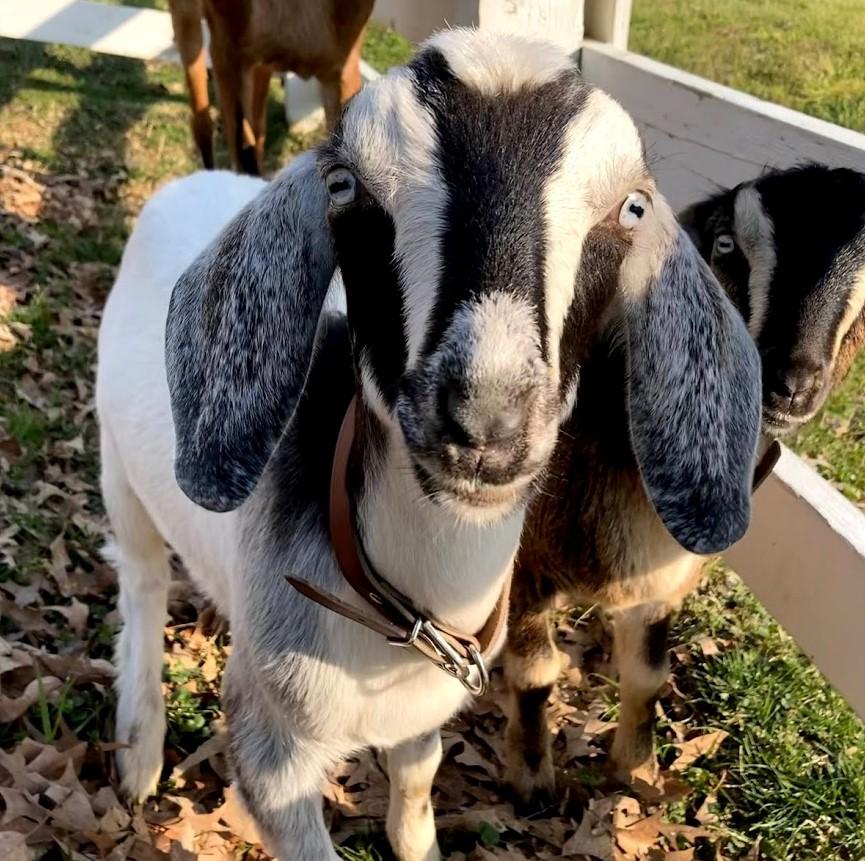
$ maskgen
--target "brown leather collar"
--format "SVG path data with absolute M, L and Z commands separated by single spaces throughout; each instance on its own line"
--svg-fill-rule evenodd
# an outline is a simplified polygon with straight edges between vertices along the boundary
M 376 573 L 356 535 L 353 507 L 346 486 L 347 467 L 354 438 L 357 404 L 356 395 L 349 404 L 338 435 L 331 474 L 329 524 L 332 545 L 343 577 L 374 612 L 369 614 L 298 577 L 287 575 L 286 580 L 299 592 L 327 609 L 364 626 L 385 637 L 394 646 L 411 647 L 459 681 L 474 694 L 483 695 L 489 682 L 487 666 L 493 648 L 501 639 L 507 619 L 510 581 L 508 576 L 495 607 L 483 627 L 475 635 L 465 634 L 440 622 L 429 614 L 416 608 L 410 600 Z M 773 439 L 755 466 L 752 490 L 756 491 L 771 473 L 780 456 L 781 448 Z
M 769 476 L 772 472 L 780 457 L 781 453 L 781 447 L 779 442 L 773 438 L 756 464 L 754 472 L 752 487 L 752 494 L 756 492 Z
M 343 577 L 375 613 L 369 614 L 300 578 L 290 575 L 285 578 L 299 592 L 327 609 L 363 625 L 387 638 L 391 645 L 414 648 L 477 695 L 484 693 L 489 681 L 487 664 L 494 646 L 501 641 L 507 619 L 510 581 L 508 577 L 492 613 L 482 628 L 474 635 L 465 634 L 440 622 L 424 611 L 417 609 L 410 600 L 380 576 L 369 561 L 357 536 L 353 508 L 346 486 L 347 468 L 354 438 L 357 404 L 356 395 L 351 401 L 344 417 L 336 443 L 331 476 L 329 521 L 331 541 Z

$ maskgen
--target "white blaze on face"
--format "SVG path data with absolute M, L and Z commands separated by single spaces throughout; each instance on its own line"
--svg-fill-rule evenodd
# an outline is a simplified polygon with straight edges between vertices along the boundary
M 770 286 L 776 266 L 776 255 L 774 243 L 774 226 L 763 206 L 759 192 L 753 186 L 745 186 L 737 193 L 734 205 L 734 227 L 737 243 L 748 261 L 750 270 L 749 283 L 749 298 L 750 312 L 748 328 L 751 335 L 755 340 L 762 330 L 768 308 Z
M 544 196 L 546 245 L 545 298 L 551 364 L 557 374 L 559 366 L 559 348 L 564 325 L 574 294 L 584 240 L 591 227 L 605 217 L 646 175 L 639 134 L 630 116 L 612 99 L 601 91 L 591 91 L 582 108 L 574 117 L 565 133 L 561 163 L 547 183 Z
M 467 369 L 466 378 L 470 388 L 479 393 L 491 387 L 510 392 L 525 390 L 534 383 L 534 378 L 528 373 L 534 356 L 540 359 L 539 333 L 534 313 L 529 303 L 506 292 L 494 292 L 483 296 L 476 302 L 461 307 L 456 316 L 453 325 L 467 353 Z
M 565 71 L 573 69 L 572 60 L 560 50 L 553 50 L 549 44 L 506 33 L 464 28 L 457 28 L 437 33 L 424 43 L 424 47 L 431 47 L 441 52 L 455 76 L 467 85 L 486 95 L 492 96 L 528 87 L 534 88 L 553 81 Z

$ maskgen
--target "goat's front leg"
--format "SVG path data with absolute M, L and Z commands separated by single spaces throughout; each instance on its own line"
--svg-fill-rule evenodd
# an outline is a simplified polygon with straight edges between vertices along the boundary
M 442 754 L 440 735 L 438 730 L 405 742 L 388 751 L 387 762 L 390 781 L 390 799 L 386 827 L 388 837 L 393 850 L 399 861 L 439 861 L 441 856 L 438 848 L 431 799 L 431 788 Z
M 628 782 L 636 769 L 647 766 L 651 775 L 657 771 L 657 764 L 654 757 L 653 736 L 654 707 L 659 693 L 669 674 L 667 637 L 673 606 L 664 602 L 645 604 L 611 612 L 614 629 L 614 654 L 619 676 L 620 702 L 620 715 L 610 754 L 617 776 Z
M 505 660 L 505 673 L 509 691 L 509 711 L 506 738 L 507 757 L 506 779 L 512 790 L 516 805 L 534 809 L 548 806 L 555 800 L 555 776 L 547 718 L 547 702 L 560 671 L 559 653 L 555 644 L 548 615 L 549 600 L 537 593 L 531 572 L 519 567 L 515 572 L 511 594 L 511 608 Z
M 223 696 L 229 734 L 231 761 L 237 786 L 244 803 L 259 828 L 266 848 L 280 861 L 335 861 L 339 858 L 334 849 L 323 819 L 321 788 L 325 772 L 344 753 L 294 730 L 284 714 L 274 714 L 264 695 L 255 690 L 254 677 L 241 671 L 236 651 L 229 662 Z

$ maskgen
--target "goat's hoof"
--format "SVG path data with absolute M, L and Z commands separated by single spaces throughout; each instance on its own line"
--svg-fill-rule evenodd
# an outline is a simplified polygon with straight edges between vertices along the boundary
M 389 838 L 394 856 L 399 861 L 442 861 L 442 856 L 436 840 L 425 850 L 417 850 L 406 846 L 399 840 L 395 841 Z
M 117 751 L 117 763 L 121 781 L 121 789 L 124 796 L 134 803 L 141 803 L 156 792 L 162 770 L 161 749 L 158 761 L 154 761 L 152 756 L 148 757 L 141 756 L 141 748 L 130 748 Z
M 156 792 L 163 767 L 163 751 L 165 731 L 164 721 L 156 717 L 144 728 L 136 724 L 128 728 L 118 727 L 117 738 L 121 741 L 126 739 L 129 746 L 119 748 L 116 753 L 116 761 L 123 795 L 135 803 L 142 802 Z
M 623 785 L 630 787 L 637 783 L 643 783 L 655 786 L 660 776 L 660 766 L 655 756 L 652 752 L 650 755 L 642 757 L 632 757 L 628 759 L 619 759 L 611 757 L 608 769 L 610 776 Z
M 198 617 L 198 624 L 202 634 L 206 637 L 216 638 L 227 634 L 229 630 L 228 620 L 220 614 L 215 604 L 208 602 L 201 610 Z
M 516 816 L 522 819 L 531 819 L 551 815 L 558 809 L 558 800 L 555 793 L 546 788 L 536 788 L 527 797 L 511 790 L 512 798 L 512 805 Z
M 544 761 L 537 773 L 530 773 L 527 768 L 517 775 L 508 775 L 508 786 L 515 813 L 521 818 L 529 818 L 551 813 L 558 805 L 554 770 L 551 761 Z
M 556 771 L 549 753 L 532 755 L 531 759 L 525 751 L 518 753 L 512 749 L 507 753 L 510 761 L 505 772 L 505 778 L 515 813 L 522 818 L 547 814 L 558 805 L 559 798 L 556 789 Z

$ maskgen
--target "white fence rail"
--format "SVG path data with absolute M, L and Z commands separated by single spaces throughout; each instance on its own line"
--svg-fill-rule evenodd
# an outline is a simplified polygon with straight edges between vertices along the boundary
M 754 176 L 767 166 L 787 166 L 807 159 L 865 169 L 865 136 L 749 96 L 620 49 L 626 44 L 631 0 L 586 0 L 585 31 L 610 43 L 584 42 L 579 58 L 585 77 L 621 101 L 641 125 L 660 184 L 675 205 L 682 206 L 721 186 L 727 187 Z M 858 713 L 865 718 L 865 561 L 865 515 L 787 449 L 774 472 L 756 496 L 753 522 L 747 537 L 727 554 L 728 561 Z M 173 59 L 170 21 L 165 13 L 111 6 L 80 0 L 0 0 L 0 35 L 71 44 L 141 59 Z M 445 22 L 526 30 L 576 48 L 583 35 L 583 4 L 569 0 L 378 0 L 375 15 L 416 40 Z

